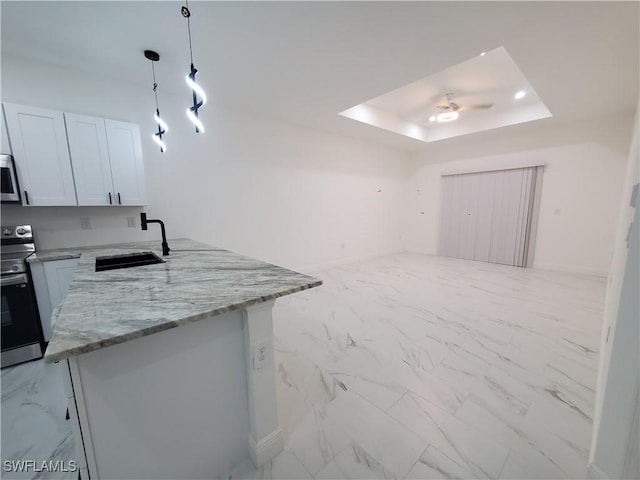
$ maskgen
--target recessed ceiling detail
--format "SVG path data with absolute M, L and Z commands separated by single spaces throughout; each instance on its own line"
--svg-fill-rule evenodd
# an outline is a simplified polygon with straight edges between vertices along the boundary
M 490 51 L 484 52 L 469 60 L 343 111 L 340 115 L 425 142 L 430 142 L 551 117 L 551 114 L 503 46 Z

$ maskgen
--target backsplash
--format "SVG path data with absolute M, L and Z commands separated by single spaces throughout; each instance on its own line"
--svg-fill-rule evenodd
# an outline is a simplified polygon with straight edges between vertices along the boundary
M 141 207 L 24 207 L 17 205 L 4 204 L 1 208 L 1 225 L 29 224 L 33 226 L 36 245 L 38 249 L 49 249 L 118 243 L 143 240 L 152 240 L 157 237 L 156 232 L 143 232 L 140 227 L 140 217 Z

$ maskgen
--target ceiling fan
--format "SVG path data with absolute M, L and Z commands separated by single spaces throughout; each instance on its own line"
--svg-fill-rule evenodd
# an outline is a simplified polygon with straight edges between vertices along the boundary
M 459 111 L 462 111 L 478 109 L 487 109 L 493 107 L 494 103 L 487 104 L 465 105 L 459 105 L 452 100 L 453 96 L 453 92 L 445 94 L 446 101 L 446 105 L 437 105 L 436 107 L 440 112 L 429 117 L 429 121 L 433 122 L 436 121 L 442 123 L 456 120 L 459 116 Z

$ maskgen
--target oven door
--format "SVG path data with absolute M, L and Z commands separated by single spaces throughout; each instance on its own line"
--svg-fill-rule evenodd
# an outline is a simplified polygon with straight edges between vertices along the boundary
M 41 348 L 42 334 L 34 294 L 26 274 L 1 276 L 1 346 L 4 366 L 4 352 L 29 346 L 28 351 L 33 352 L 39 352 L 38 356 L 31 358 L 38 358 L 42 355 Z
M 10 155 L 0 155 L 0 201 L 3 203 L 19 203 L 21 199 L 14 166 L 13 159 Z

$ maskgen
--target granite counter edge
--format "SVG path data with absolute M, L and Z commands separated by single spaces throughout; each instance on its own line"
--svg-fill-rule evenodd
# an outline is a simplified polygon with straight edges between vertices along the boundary
M 188 316 L 178 320 L 168 320 L 164 323 L 159 324 L 144 328 L 121 335 L 94 341 L 50 353 L 45 352 L 44 358 L 46 362 L 51 363 L 57 362 L 65 359 L 94 351 L 114 345 L 175 328 L 184 325 L 197 322 L 208 318 L 243 309 L 247 307 L 261 303 L 291 294 L 320 286 L 324 283 L 321 279 L 306 284 L 293 287 L 274 293 L 263 296 L 256 297 L 239 303 L 217 308 L 210 311 L 191 316 Z

